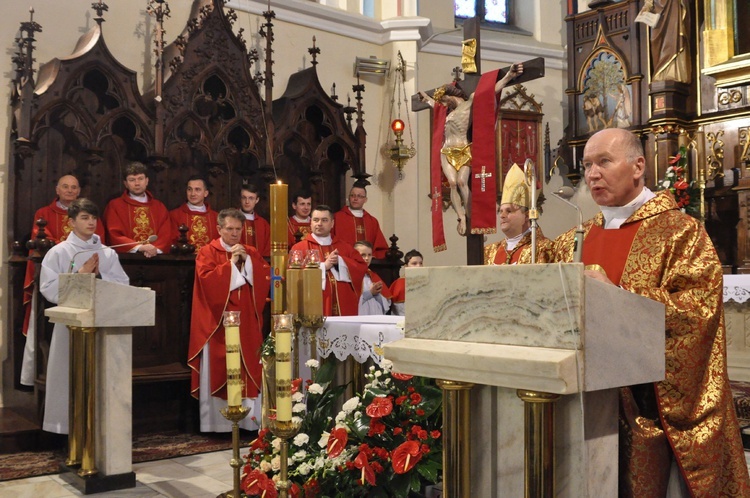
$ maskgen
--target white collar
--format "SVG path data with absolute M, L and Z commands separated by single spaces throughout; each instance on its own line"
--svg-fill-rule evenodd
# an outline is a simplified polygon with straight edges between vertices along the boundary
M 649 188 L 643 187 L 642 191 L 634 199 L 624 206 L 609 207 L 607 206 L 600 206 L 604 219 L 604 229 L 617 229 L 638 209 L 648 201 L 656 196 Z
M 515 237 L 507 238 L 506 239 L 506 250 L 513 250 L 518 244 L 525 235 L 530 232 L 530 228 Z
M 137 196 L 129 192 L 128 194 L 130 197 L 132 199 L 142 203 L 147 203 L 148 201 L 148 195 L 145 193 L 139 196 Z
M 349 209 L 353 216 L 360 218 L 362 218 L 364 215 L 364 209 L 353 209 L 350 207 Z
M 64 203 L 63 205 L 59 199 L 56 202 L 56 206 L 61 209 L 65 211 L 69 210 L 69 206 L 65 206 Z
M 247 220 L 255 220 L 255 214 L 254 212 L 250 213 L 245 213 L 247 212 L 242 211 L 243 214 Z
M 205 204 L 203 204 L 199 206 L 192 204 L 189 202 L 186 203 L 188 210 L 196 212 L 207 212 L 207 209 Z
M 97 234 L 93 234 L 91 238 L 85 241 L 79 237 L 73 232 L 71 231 L 66 239 L 66 241 L 77 247 L 88 249 L 97 249 L 103 247 L 100 238 Z
M 310 223 L 311 219 L 310 215 L 309 217 L 308 215 L 305 219 L 299 218 L 296 214 L 292 216 L 297 222 L 302 223 Z
M 227 252 L 231 252 L 231 247 L 233 246 L 230 246 L 224 242 L 222 238 L 219 238 L 219 240 L 222 246 Z
M 311 234 L 314 240 L 320 245 L 324 246 L 328 246 L 332 244 L 332 238 L 330 235 L 325 237 L 320 237 L 314 234 Z

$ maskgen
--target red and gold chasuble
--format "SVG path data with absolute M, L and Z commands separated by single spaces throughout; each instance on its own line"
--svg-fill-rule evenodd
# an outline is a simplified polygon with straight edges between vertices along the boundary
M 531 264 L 531 233 L 529 232 L 523 236 L 514 249 L 510 251 L 507 250 L 507 239 L 495 243 L 484 246 L 484 265 L 526 264 Z M 537 227 L 537 263 L 544 263 L 551 260 L 552 241 L 543 235 L 541 228 Z
M 217 213 L 206 205 L 206 211 L 204 212 L 190 210 L 187 203 L 169 212 L 173 232 L 172 239 L 176 241 L 180 234 L 178 229 L 180 225 L 184 225 L 188 227 L 187 238 L 188 243 L 195 246 L 196 255 L 202 247 L 208 244 L 219 236 L 217 227 L 218 223 L 217 218 Z
M 672 454 L 693 496 L 718 497 L 750 497 L 750 485 L 726 368 L 726 345 L 723 306 L 723 279 L 721 265 L 707 233 L 699 221 L 679 211 L 672 195 L 664 190 L 640 207 L 618 230 L 602 230 L 603 217 L 601 213 L 584 224 L 586 234 L 583 257 L 585 264 L 600 264 L 615 280 L 620 272 L 619 284 L 625 289 L 665 304 L 665 380 L 656 383 L 620 388 L 620 496 L 648 497 L 665 496 Z M 572 262 L 575 230 L 573 229 L 554 240 L 555 261 Z M 624 244 L 627 250 L 612 247 L 615 243 Z
M 256 212 L 254 220 L 251 220 L 246 218 L 243 225 L 244 229 L 241 238 L 241 243 L 255 247 L 263 257 L 270 258 L 270 226 L 267 220 L 261 217 Z
M 140 202 L 131 198 L 126 189 L 123 195 L 110 201 L 105 208 L 103 217 L 106 225 L 108 245 L 133 244 L 129 246 L 119 247 L 114 250 L 120 253 L 127 253 L 139 243 L 146 240 L 152 235 L 158 235 L 153 245 L 164 253 L 168 253 L 173 242 L 172 236 L 173 234 L 169 214 L 164 204 L 154 198 L 150 192 L 146 192 L 147 202 Z

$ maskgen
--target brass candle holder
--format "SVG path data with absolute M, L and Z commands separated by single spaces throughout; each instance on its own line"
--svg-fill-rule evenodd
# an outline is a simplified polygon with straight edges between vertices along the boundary
M 325 322 L 325 316 L 321 315 L 303 315 L 305 314 L 299 316 L 299 321 L 302 327 L 303 327 L 309 332 L 310 350 L 310 358 L 318 361 L 317 345 L 318 347 L 317 333 Z
M 280 498 L 288 498 L 289 494 L 290 483 L 288 479 L 288 455 L 289 445 L 288 440 L 296 435 L 299 431 L 302 425 L 301 418 L 296 421 L 294 416 L 291 421 L 278 421 L 275 417 L 271 417 L 269 421 L 269 428 L 273 434 L 281 440 L 280 447 L 280 472 L 279 479 L 277 486 Z
M 233 470 L 233 490 L 219 495 L 223 498 L 241 498 L 240 481 L 240 470 L 243 465 L 243 461 L 240 457 L 239 450 L 239 423 L 249 414 L 249 409 L 241 405 L 239 406 L 228 406 L 220 410 L 221 414 L 232 423 L 232 457 L 230 464 Z

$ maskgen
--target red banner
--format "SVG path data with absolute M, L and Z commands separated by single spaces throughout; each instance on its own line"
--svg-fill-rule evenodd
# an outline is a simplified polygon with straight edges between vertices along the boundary
M 438 252 L 446 250 L 446 244 L 443 225 L 442 206 L 442 178 L 441 153 L 444 137 L 445 122 L 447 113 L 447 107 L 436 102 L 433 108 L 433 131 L 431 147 L 430 174 L 430 196 L 432 200 L 431 206 L 433 247 L 434 252 Z
M 495 85 L 497 81 L 499 69 L 482 75 L 476 89 L 472 107 L 473 119 L 472 155 L 471 168 L 471 234 L 491 234 L 497 232 L 496 205 L 497 194 L 496 141 L 496 132 L 495 128 L 496 116 L 496 100 Z

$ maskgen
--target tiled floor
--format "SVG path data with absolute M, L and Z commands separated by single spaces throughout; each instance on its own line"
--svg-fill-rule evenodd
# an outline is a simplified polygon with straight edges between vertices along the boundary
M 134 469 L 137 481 L 136 487 L 131 489 L 97 494 L 90 496 L 101 497 L 153 498 L 159 497 L 178 498 L 196 497 L 203 498 L 214 497 L 232 489 L 233 484 L 232 469 L 229 464 L 231 457 L 231 449 L 220 452 L 135 464 Z M 54 475 L 0 482 L 0 496 L 18 498 L 44 497 L 49 498 L 63 498 L 81 496 L 80 492 Z M 745 456 L 750 468 L 750 452 L 746 452 Z
M 133 468 L 137 482 L 135 488 L 91 495 L 97 497 L 153 498 L 160 497 L 179 498 L 198 497 L 203 498 L 214 497 L 232 489 L 233 483 L 232 469 L 229 464 L 231 457 L 231 450 L 135 464 Z M 0 481 L 0 496 L 18 498 L 44 497 L 49 498 L 64 498 L 83 495 L 56 475 L 54 475 L 7 481 Z

